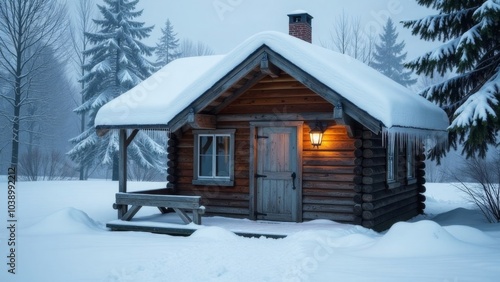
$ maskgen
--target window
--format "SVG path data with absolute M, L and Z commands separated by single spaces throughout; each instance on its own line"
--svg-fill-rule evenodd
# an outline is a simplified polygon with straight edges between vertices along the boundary
M 386 176 L 388 187 L 389 188 L 394 188 L 399 187 L 399 182 L 397 182 L 397 173 L 398 161 L 397 144 L 394 137 L 388 136 L 386 145 L 387 151 L 387 159 Z
M 407 175 L 406 176 L 407 180 L 407 184 L 411 184 L 416 182 L 415 175 L 415 155 L 414 150 L 415 152 L 415 147 L 414 142 L 410 141 L 407 142 L 406 156 Z
M 195 138 L 194 142 L 193 179 L 193 184 L 198 185 L 209 185 L 232 186 L 234 183 L 234 136 L 235 130 L 195 130 L 194 133 Z

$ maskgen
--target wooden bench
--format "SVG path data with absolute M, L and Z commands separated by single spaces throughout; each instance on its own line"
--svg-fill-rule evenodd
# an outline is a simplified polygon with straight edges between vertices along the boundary
M 129 205 L 132 207 L 121 216 L 121 220 L 130 221 L 143 206 L 150 206 L 157 207 L 163 213 L 167 213 L 169 208 L 173 209 L 186 224 L 193 222 L 198 225 L 201 224 L 201 216 L 205 211 L 205 207 L 201 205 L 201 197 L 199 196 L 165 195 L 153 193 L 146 193 L 152 191 L 143 191 L 145 192 L 122 193 L 116 193 L 116 203 L 112 206 L 116 209 L 120 209 Z M 192 211 L 192 220 L 185 211 Z

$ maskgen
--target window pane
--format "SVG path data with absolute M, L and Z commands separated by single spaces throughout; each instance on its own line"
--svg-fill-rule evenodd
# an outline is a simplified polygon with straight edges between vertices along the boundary
M 216 139 L 216 145 L 217 143 L 216 152 L 217 157 L 216 159 L 217 163 L 216 164 L 216 176 L 221 177 L 229 177 L 229 166 L 230 144 L 230 137 L 228 136 L 217 136 Z
M 213 164 L 212 158 L 214 157 L 210 156 L 201 156 L 200 154 L 199 165 L 199 176 L 207 177 L 211 177 L 212 175 L 212 162 Z
M 213 147 L 212 149 L 213 143 L 213 137 L 211 136 L 200 136 L 199 143 L 199 154 L 202 155 L 212 155 L 213 153 Z
M 229 177 L 229 156 L 217 156 L 217 165 L 216 176 L 221 177 Z
M 230 137 L 228 136 L 217 136 L 217 155 L 229 155 Z

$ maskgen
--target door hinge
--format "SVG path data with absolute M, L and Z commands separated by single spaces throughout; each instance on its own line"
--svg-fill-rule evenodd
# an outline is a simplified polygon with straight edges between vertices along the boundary
M 267 175 L 257 174 L 257 172 L 254 176 L 256 177 L 254 178 L 260 178 L 260 177 L 264 178 L 268 176 Z
M 255 138 L 258 139 L 265 139 L 270 138 L 268 136 L 256 135 Z
M 254 216 L 257 216 L 255 217 L 260 216 L 267 216 L 267 213 L 263 213 L 255 211 L 254 214 Z

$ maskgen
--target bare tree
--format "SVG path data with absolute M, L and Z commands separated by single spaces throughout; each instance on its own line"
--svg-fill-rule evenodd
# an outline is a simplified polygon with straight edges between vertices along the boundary
M 54 150 L 47 152 L 40 150 L 40 148 L 36 147 L 29 153 L 27 152 L 20 154 L 19 165 L 23 172 L 19 177 L 20 179 L 29 181 L 48 180 L 61 180 L 73 178 L 73 172 L 74 172 L 65 155 L 59 151 Z
M 454 186 L 466 194 L 469 198 L 480 210 L 490 223 L 496 223 L 500 222 L 500 154 L 497 154 L 492 160 L 488 160 L 480 158 L 470 158 L 465 161 L 463 167 L 458 172 L 454 174 L 455 179 L 459 184 Z
M 8 121 L 12 126 L 12 137 L 11 166 L 17 166 L 19 153 L 20 131 L 20 123 L 25 118 L 31 118 L 21 116 L 21 109 L 33 101 L 30 96 L 30 81 L 38 74 L 42 73 L 44 65 L 38 62 L 45 50 L 51 49 L 56 54 L 61 53 L 62 46 L 61 42 L 65 34 L 66 23 L 65 12 L 65 7 L 56 0 L 2 0 L 0 4 L 0 66 L 8 75 L 1 78 L 12 88 L 12 95 L 3 94 L 1 98 L 12 107 L 12 114 L 8 116 Z
M 322 43 L 324 47 L 329 48 L 340 53 L 348 55 L 358 60 L 368 64 L 371 60 L 375 41 L 375 36 L 371 34 L 366 35 L 361 26 L 361 19 L 358 17 L 349 17 L 344 10 L 335 20 L 332 31 L 330 33 L 330 40 Z
M 181 53 L 182 53 L 181 57 L 188 57 L 199 56 L 212 55 L 215 53 L 214 52 L 212 48 L 206 44 L 200 41 L 195 42 L 189 39 L 185 38 L 181 41 L 181 43 L 179 47 Z
M 74 52 L 74 64 L 79 74 L 78 80 L 80 88 L 80 94 L 79 101 L 76 101 L 76 105 L 78 106 L 86 102 L 85 97 L 83 94 L 86 84 L 82 78 L 85 76 L 86 72 L 84 67 L 87 62 L 87 57 L 85 53 L 91 45 L 89 38 L 84 34 L 90 32 L 95 32 L 97 28 L 93 21 L 95 4 L 93 0 L 79 0 L 77 8 L 76 18 L 70 30 L 71 32 L 71 39 Z M 84 180 L 88 178 L 88 168 L 82 161 L 79 165 L 79 180 Z M 86 112 L 80 112 L 80 133 L 83 133 L 86 129 Z

